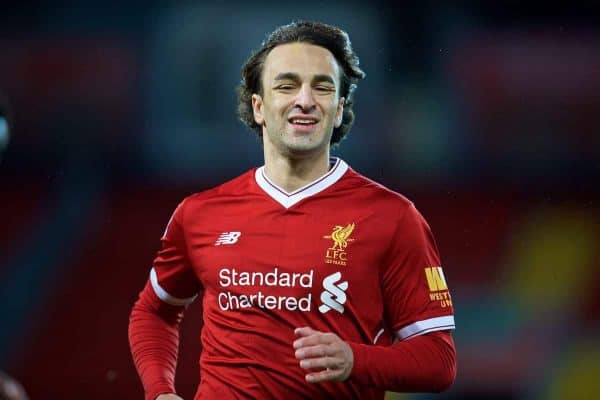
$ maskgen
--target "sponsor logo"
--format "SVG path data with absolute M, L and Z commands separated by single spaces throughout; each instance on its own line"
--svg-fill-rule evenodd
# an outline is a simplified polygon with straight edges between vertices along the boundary
M 441 267 L 429 267 L 425 269 L 425 273 L 430 292 L 430 301 L 440 301 L 440 306 L 444 308 L 447 307 L 452 306 L 452 303 L 445 278 Z
M 276 266 L 269 272 L 245 271 L 230 267 L 222 267 L 219 272 L 219 284 L 221 291 L 217 297 L 218 307 L 224 311 L 236 310 L 256 307 L 262 309 L 275 310 L 300 311 L 307 312 L 311 310 L 312 300 L 312 294 L 307 292 L 305 296 L 270 295 L 272 288 L 303 288 L 310 289 L 313 285 L 314 269 L 304 273 L 282 271 Z
M 231 245 L 236 243 L 241 235 L 241 232 L 234 231 L 232 232 L 224 232 L 220 234 L 214 245 L 216 246 L 225 245 Z
M 448 289 L 443 272 L 442 267 L 432 267 L 428 268 L 425 268 L 425 272 L 430 291 L 434 292 L 435 291 L 440 291 Z
M 333 232 L 329 235 L 323 237 L 326 239 L 330 239 L 333 241 L 333 245 L 326 250 L 325 262 L 331 264 L 341 265 L 345 266 L 347 263 L 347 254 L 346 250 L 348 243 L 354 240 L 350 236 L 355 228 L 355 224 L 351 223 L 346 226 L 337 225 L 333 228 Z
M 324 278 L 323 283 L 323 288 L 325 289 L 321 294 L 320 299 L 323 304 L 319 307 L 319 311 L 324 314 L 333 309 L 340 313 L 344 313 L 344 304 L 346 303 L 347 297 L 345 292 L 348 288 L 348 281 L 340 282 L 342 276 L 339 271 Z
M 220 290 L 216 300 L 219 308 L 223 311 L 232 311 L 253 308 L 284 311 L 292 311 L 311 312 L 316 305 L 313 301 L 311 290 L 313 286 L 315 270 L 311 269 L 306 272 L 288 272 L 277 267 L 264 272 L 240 270 L 232 267 L 222 267 L 218 273 L 218 283 Z M 336 272 L 324 278 L 322 282 L 323 291 L 320 295 L 321 304 L 317 309 L 323 314 L 333 310 L 343 314 L 345 309 L 344 305 L 347 300 L 346 292 L 349 286 L 347 281 L 342 281 L 342 272 Z M 279 290 L 273 292 L 274 288 Z M 300 291 L 296 289 L 305 289 Z

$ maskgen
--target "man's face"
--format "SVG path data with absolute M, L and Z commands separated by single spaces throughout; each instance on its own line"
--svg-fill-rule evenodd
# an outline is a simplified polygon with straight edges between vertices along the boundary
M 334 127 L 341 126 L 344 99 L 339 97 L 340 69 L 333 55 L 325 48 L 305 43 L 290 43 L 275 47 L 268 55 L 264 63 L 262 79 L 263 95 L 254 94 L 252 99 L 255 121 L 262 126 L 265 145 L 283 155 L 298 156 L 329 150 L 329 144 Z

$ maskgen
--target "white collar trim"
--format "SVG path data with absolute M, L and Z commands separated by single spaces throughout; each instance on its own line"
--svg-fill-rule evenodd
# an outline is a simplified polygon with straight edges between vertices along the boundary
M 330 162 L 334 164 L 327 173 L 314 181 L 290 193 L 281 188 L 271 181 L 264 172 L 265 166 L 258 167 L 255 173 L 255 179 L 259 187 L 265 191 L 268 195 L 287 209 L 304 199 L 320 192 L 331 186 L 339 180 L 345 173 L 348 169 L 348 164 L 341 159 L 331 157 Z

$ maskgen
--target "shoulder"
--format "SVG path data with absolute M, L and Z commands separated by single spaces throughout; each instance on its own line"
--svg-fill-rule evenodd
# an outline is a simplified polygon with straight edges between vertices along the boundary
M 354 205 L 363 209 L 370 210 L 374 213 L 387 224 L 400 228 L 428 226 L 427 221 L 411 200 L 404 195 L 381 184 L 349 168 L 346 174 L 344 187 L 352 193 L 348 198 L 356 199 Z
M 215 187 L 202 191 L 194 193 L 184 198 L 179 205 L 178 208 L 183 215 L 193 210 L 203 209 L 217 205 L 222 204 L 230 199 L 238 199 L 243 195 L 247 195 L 251 190 L 254 180 L 254 176 L 256 169 L 254 168 L 234 178 Z
M 349 168 L 345 178 L 348 189 L 353 190 L 353 195 L 362 198 L 366 201 L 371 202 L 379 207 L 385 207 L 386 210 L 395 209 L 402 213 L 411 208 L 414 208 L 412 201 L 402 194 L 387 187 L 382 184 L 363 175 L 350 168 Z

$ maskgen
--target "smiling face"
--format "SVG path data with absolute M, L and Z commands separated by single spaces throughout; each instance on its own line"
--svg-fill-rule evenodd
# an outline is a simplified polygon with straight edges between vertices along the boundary
M 339 127 L 342 121 L 344 99 L 339 97 L 340 85 L 340 67 L 331 52 L 323 47 L 301 42 L 296 42 L 275 47 L 265 59 L 262 75 L 263 95 L 255 94 L 251 97 L 255 121 L 262 127 L 265 150 L 273 150 L 285 156 L 299 156 L 324 152 L 328 154 L 330 141 L 334 127 Z

